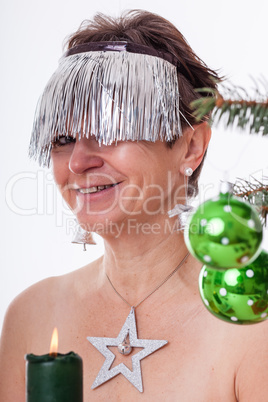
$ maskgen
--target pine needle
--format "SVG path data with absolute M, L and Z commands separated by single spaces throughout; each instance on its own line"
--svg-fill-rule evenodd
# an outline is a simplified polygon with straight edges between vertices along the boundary
M 240 180 L 236 182 L 233 187 L 233 194 L 246 200 L 251 204 L 255 206 L 260 216 L 263 225 L 266 226 L 268 219 L 268 178 L 264 178 L 267 183 L 258 180 L 253 177 L 254 182 L 251 182 L 244 179 L 237 179 Z
M 225 94 L 224 96 L 219 92 L 210 88 L 200 88 L 195 91 L 201 94 L 206 94 L 206 96 L 199 98 L 190 104 L 197 122 L 201 121 L 209 115 L 212 115 L 211 119 L 213 123 L 217 124 L 221 121 L 223 121 L 226 127 L 237 127 L 249 133 L 252 133 L 264 135 L 268 135 L 268 98 L 267 89 L 265 88 L 266 94 L 262 95 L 257 85 L 254 92 L 254 98 L 248 95 L 245 89 L 238 87 L 223 88 Z

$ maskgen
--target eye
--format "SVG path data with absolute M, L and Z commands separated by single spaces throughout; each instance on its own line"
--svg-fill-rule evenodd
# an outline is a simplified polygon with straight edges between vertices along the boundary
M 65 146 L 76 142 L 76 139 L 72 137 L 64 136 L 65 135 L 61 136 L 60 136 L 51 142 L 52 146 L 52 148 L 55 148 Z

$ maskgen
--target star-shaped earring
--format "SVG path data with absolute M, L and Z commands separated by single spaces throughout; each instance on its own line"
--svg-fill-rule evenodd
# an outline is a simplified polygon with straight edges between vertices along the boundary
M 94 389 L 121 373 L 133 385 L 141 392 L 143 392 L 141 366 L 140 361 L 157 350 L 161 348 L 169 342 L 165 340 L 155 340 L 137 339 L 137 332 L 135 314 L 133 306 L 117 338 L 95 337 L 87 337 L 90 343 L 106 358 L 91 388 Z M 110 368 L 116 356 L 109 350 L 108 346 L 113 346 L 120 347 L 126 340 L 128 336 L 129 338 L 130 347 L 144 348 L 132 356 L 132 362 L 133 372 L 123 363 L 121 363 L 111 369 Z

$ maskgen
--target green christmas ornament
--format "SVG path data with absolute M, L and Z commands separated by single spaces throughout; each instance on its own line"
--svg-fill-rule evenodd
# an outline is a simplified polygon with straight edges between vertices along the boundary
M 218 318 L 231 323 L 240 324 L 253 324 L 263 321 L 268 318 L 268 254 L 262 251 L 258 258 L 253 262 L 247 266 L 239 269 L 235 268 L 226 270 L 218 270 L 204 265 L 200 272 L 199 281 L 199 289 L 202 300 L 208 310 Z
M 257 212 L 253 206 L 237 197 L 232 196 L 229 192 L 224 194 L 222 193 L 217 197 L 209 200 L 200 205 L 193 215 L 192 214 L 185 229 L 185 239 L 187 247 L 192 254 L 203 263 L 209 266 L 219 269 L 235 268 L 240 268 L 250 263 L 259 255 L 262 238 L 262 225 Z

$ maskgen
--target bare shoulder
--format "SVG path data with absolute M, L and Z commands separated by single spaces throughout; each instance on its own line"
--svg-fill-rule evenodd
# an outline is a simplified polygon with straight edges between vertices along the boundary
M 237 344 L 239 345 L 241 358 L 236 375 L 236 391 L 237 397 L 240 402 L 248 401 L 255 402 L 267 401 L 268 389 L 267 376 L 268 378 L 268 320 L 261 323 L 247 326 L 243 326 L 239 332 L 240 340 Z
M 49 347 L 48 342 L 50 339 L 53 328 L 63 313 L 63 309 L 68 309 L 67 301 L 73 300 L 83 291 L 83 287 L 86 285 L 90 288 L 94 282 L 99 264 L 98 260 L 80 269 L 62 276 L 47 278 L 29 287 L 15 298 L 10 305 L 6 313 L 0 341 L 0 400 L 11 401 L 24 401 L 25 387 L 25 362 L 24 357 L 26 353 L 33 353 L 40 354 L 47 353 Z
M 44 296 L 46 291 L 54 283 L 53 279 L 47 279 L 31 287 L 23 292 L 12 301 L 6 313 L 0 341 L 0 400 L 7 401 L 24 401 L 25 388 L 24 377 L 24 371 L 25 363 L 24 358 L 27 348 L 27 339 L 30 332 L 34 331 L 35 323 L 35 317 L 41 304 L 40 301 Z
M 72 297 L 81 292 L 85 285 L 94 288 L 94 284 L 100 261 L 99 259 L 81 268 L 61 276 L 50 277 L 40 281 L 26 289 L 13 300 L 8 309 L 6 314 L 3 331 L 3 336 L 6 330 L 10 332 L 21 331 L 21 339 L 29 337 L 28 329 L 29 331 L 37 320 L 38 323 L 40 316 L 46 317 L 48 309 L 52 314 L 52 311 L 60 300 L 72 296 Z
M 21 346 L 26 338 L 27 340 L 27 334 L 33 324 L 34 316 L 41 313 L 40 309 L 46 305 L 41 301 L 43 301 L 51 296 L 56 286 L 57 278 L 48 278 L 31 286 L 18 295 L 10 304 L 6 313 L 3 328 L 1 339 L 2 343 L 5 339 L 7 333 L 8 335 L 8 340 L 10 344 L 15 336 L 16 339 L 19 335 L 20 342 L 19 343 Z

